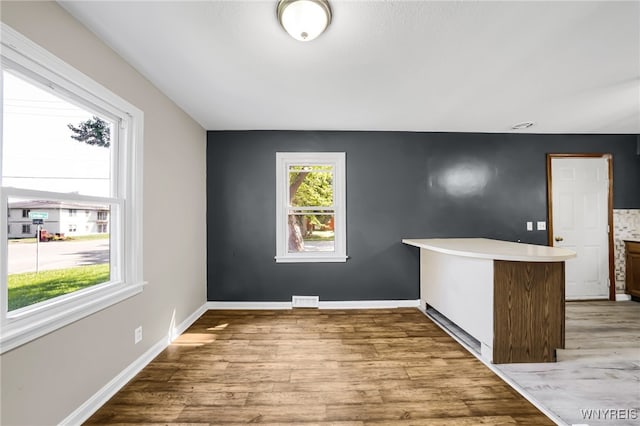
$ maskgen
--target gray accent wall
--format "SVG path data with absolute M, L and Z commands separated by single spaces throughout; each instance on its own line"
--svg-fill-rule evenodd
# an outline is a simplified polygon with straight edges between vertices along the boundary
M 208 301 L 290 301 L 292 295 L 319 295 L 321 301 L 418 299 L 419 295 L 419 250 L 401 243 L 402 238 L 482 237 L 547 245 L 547 231 L 526 232 L 525 221 L 547 221 L 546 153 L 612 153 L 614 169 L 614 209 L 640 208 L 640 158 L 637 154 L 637 135 L 560 135 L 379 132 L 275 131 L 209 131 L 207 138 L 207 195 Z M 347 262 L 326 264 L 275 264 L 275 153 L 280 151 L 346 152 L 347 192 Z

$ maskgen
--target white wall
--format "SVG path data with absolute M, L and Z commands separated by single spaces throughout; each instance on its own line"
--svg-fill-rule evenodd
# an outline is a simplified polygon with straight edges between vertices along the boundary
M 1 425 L 51 425 L 61 421 L 153 345 L 166 336 L 173 320 L 177 325 L 206 302 L 205 197 L 205 131 L 149 82 L 54 2 L 13 2 L 1 1 L 0 14 L 2 21 L 144 111 L 144 276 L 149 283 L 141 294 L 0 356 Z M 181 211 L 179 229 L 167 226 L 166 214 L 175 210 L 175 205 L 190 207 Z M 133 345 L 134 327 L 143 326 L 143 342 Z

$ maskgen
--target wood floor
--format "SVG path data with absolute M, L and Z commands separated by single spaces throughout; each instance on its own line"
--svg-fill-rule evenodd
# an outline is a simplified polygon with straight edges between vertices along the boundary
M 208 311 L 199 320 L 88 420 L 87 424 L 141 423 L 242 424 L 252 423 L 267 424 L 396 425 L 447 425 L 510 424 L 545 425 L 553 423 L 416 309 L 377 310 Z

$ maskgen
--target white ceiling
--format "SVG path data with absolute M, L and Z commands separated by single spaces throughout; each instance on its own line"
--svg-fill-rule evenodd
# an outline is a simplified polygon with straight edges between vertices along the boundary
M 534 133 L 640 133 L 640 1 L 549 1 L 331 1 L 333 20 L 327 31 L 317 39 L 307 43 L 294 40 L 279 25 L 276 18 L 276 1 L 60 1 L 61 5 L 127 60 L 207 130 L 380 130 L 475 132 L 510 132 L 513 124 L 531 120 L 537 124 L 525 132 Z

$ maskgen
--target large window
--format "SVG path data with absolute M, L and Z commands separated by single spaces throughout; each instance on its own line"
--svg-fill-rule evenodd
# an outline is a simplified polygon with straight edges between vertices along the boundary
M 141 197 L 142 112 L 2 23 L 2 70 L 0 81 L 3 108 L 0 147 L 0 203 L 10 225 L 14 222 L 22 226 L 23 235 L 0 234 L 2 253 L 0 261 L 0 353 L 8 350 L 139 292 L 142 288 Z M 101 226 L 91 226 L 90 215 L 78 216 L 77 210 L 99 211 Z
M 346 251 L 345 153 L 276 153 L 277 174 L 276 181 L 277 189 L 276 262 L 343 262 L 347 260 Z

